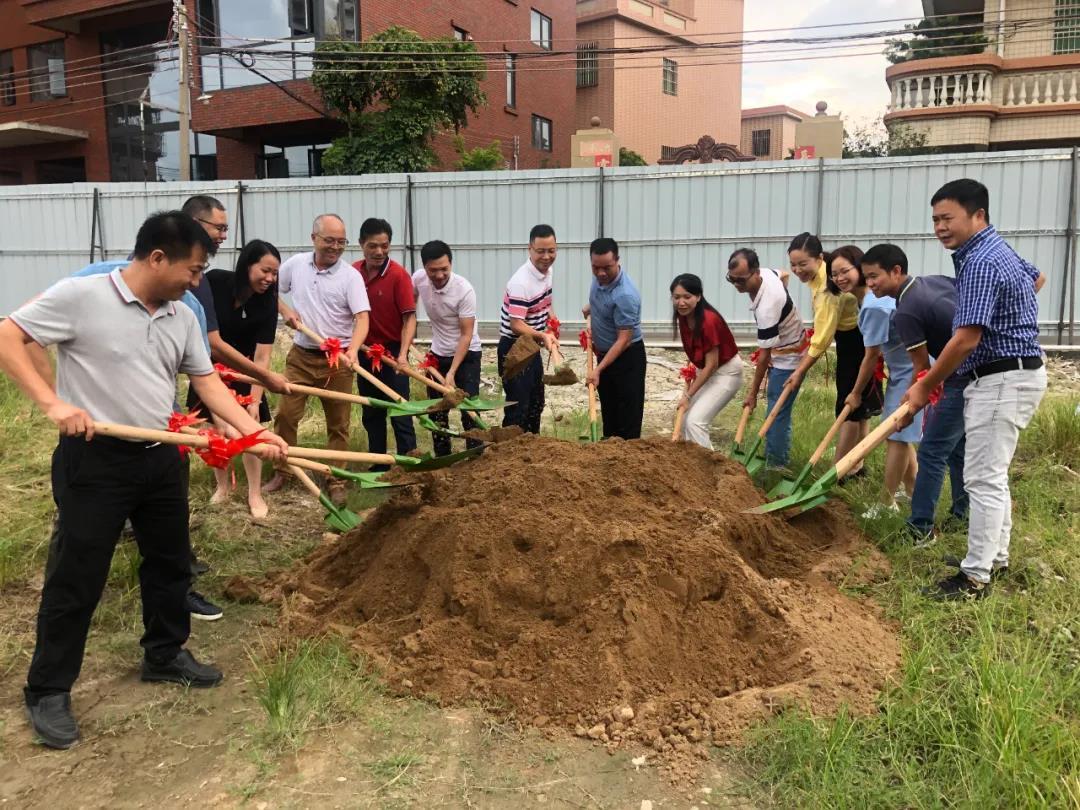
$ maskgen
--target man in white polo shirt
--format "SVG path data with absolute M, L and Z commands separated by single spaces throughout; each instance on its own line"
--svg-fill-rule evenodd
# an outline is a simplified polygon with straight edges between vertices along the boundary
M 476 327 L 476 294 L 471 284 L 452 270 L 453 253 L 445 242 L 434 240 L 423 245 L 420 254 L 424 269 L 415 272 L 412 277 L 416 300 L 422 301 L 432 330 L 431 354 L 437 359 L 439 373 L 443 375 L 448 386 L 460 388 L 471 396 L 478 396 L 481 370 L 481 344 Z M 436 455 L 448 455 L 451 451 L 450 437 L 433 433 L 433 444 Z M 462 423 L 466 431 L 476 424 L 468 412 L 461 411 Z M 448 413 L 432 413 L 432 420 L 448 426 Z M 429 388 L 428 395 L 434 399 L 439 393 Z M 480 442 L 466 440 L 469 448 Z
M 173 411 L 177 373 L 186 373 L 206 408 L 244 435 L 260 431 L 262 427 L 237 403 L 213 369 L 194 313 L 176 302 L 199 281 L 209 253 L 209 239 L 198 223 L 180 211 L 152 215 L 139 230 L 131 263 L 106 275 L 64 279 L 0 323 L 0 367 L 61 431 L 52 464 L 52 487 L 58 513 L 58 534 L 49 556 L 37 621 L 37 639 L 25 690 L 27 712 L 37 737 L 52 748 L 68 748 L 80 738 L 69 695 L 80 671 L 91 618 L 101 596 L 122 526 L 129 519 L 143 560 L 139 572 L 144 624 L 142 680 L 173 682 L 192 687 L 215 687 L 223 677 L 219 669 L 198 662 L 184 647 L 190 632 L 190 617 L 185 602 L 191 578 L 187 493 L 181 456 L 175 446 L 95 436 L 94 420 L 164 430 Z M 38 371 L 26 345 L 58 346 L 56 389 Z M 276 435 L 266 433 L 266 456 L 277 460 L 287 448 Z
M 352 391 L 352 366 L 356 364 L 359 347 L 365 340 L 368 332 L 370 306 L 363 279 L 342 257 L 347 244 L 345 222 L 336 214 L 322 214 L 315 219 L 312 228 L 313 251 L 293 256 L 280 265 L 278 280 L 279 293 L 291 295 L 292 308 L 279 296 L 279 311 L 289 325 L 304 324 L 325 339 L 338 339 L 344 352 L 336 368 L 329 365 L 327 354 L 313 341 L 298 330 L 286 359 L 285 374 L 290 383 L 347 393 Z M 326 420 L 329 449 L 347 450 L 352 405 L 345 401 L 320 399 Z M 308 399 L 307 394 L 291 393 L 280 397 L 274 429 L 289 444 L 296 444 L 297 430 Z M 345 482 L 333 477 L 328 483 L 329 494 L 334 504 L 343 505 L 346 497 Z M 280 470 L 262 489 L 271 493 L 283 487 L 284 477 Z

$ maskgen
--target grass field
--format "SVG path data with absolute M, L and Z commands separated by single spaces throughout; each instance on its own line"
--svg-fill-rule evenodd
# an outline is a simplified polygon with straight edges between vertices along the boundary
M 941 562 L 941 554 L 963 552 L 964 536 L 946 533 L 933 548 L 915 550 L 900 537 L 898 517 L 865 522 L 865 531 L 892 561 L 892 575 L 886 582 L 862 587 L 896 621 L 903 639 L 904 663 L 873 716 L 814 717 L 793 709 L 752 731 L 744 746 L 713 751 L 715 765 L 725 776 L 724 788 L 684 806 L 682 793 L 656 806 L 895 807 L 1080 807 L 1080 502 L 1080 394 L 1075 367 L 1062 368 L 1022 441 L 1013 470 L 1014 524 L 1013 569 L 985 602 L 945 606 L 922 599 L 918 589 L 950 573 Z M 495 707 L 484 707 L 450 776 L 444 761 L 447 745 L 461 745 L 444 713 L 422 702 L 390 698 L 369 664 L 336 641 L 282 643 L 270 607 L 229 605 L 228 621 L 200 631 L 198 642 L 241 671 L 242 688 L 219 699 L 221 715 L 235 714 L 213 767 L 235 772 L 226 795 L 239 804 L 275 794 L 309 751 L 320 750 L 364 774 L 361 798 L 340 806 L 517 806 L 503 801 L 523 794 L 561 796 L 573 807 L 636 807 L 641 776 L 531 736 Z M 52 514 L 48 462 L 56 434 L 4 378 L 0 383 L 0 627 L 0 673 L 11 718 L 33 641 L 32 622 Z M 253 528 L 240 500 L 214 512 L 205 506 L 212 484 L 208 469 L 193 466 L 193 540 L 216 569 L 204 586 L 213 595 L 231 574 L 251 574 L 286 566 L 316 545 L 324 528 L 300 493 L 274 502 L 270 525 Z M 138 556 L 132 544 L 121 544 L 115 557 L 107 593 L 94 620 L 84 681 L 117 664 L 138 661 Z M 173 697 L 131 710 L 121 719 L 94 720 L 97 739 L 161 731 L 183 717 L 205 718 L 206 709 L 194 699 Z M 793 466 L 801 465 L 831 421 L 832 395 L 817 372 L 797 400 Z M 871 476 L 839 491 L 857 513 L 876 498 L 882 463 L 880 451 L 870 461 Z M 588 430 L 581 410 L 544 420 L 545 431 L 572 440 Z M 314 403 L 301 442 L 321 445 L 321 417 Z M 2 728 L 0 763 L 26 728 Z M 153 769 L 159 756 L 150 744 L 140 768 Z M 362 450 L 365 438 L 356 418 L 352 446 Z M 718 425 L 730 431 L 737 415 L 730 407 Z M 291 806 L 315 806 L 323 802 L 296 796 Z M 373 504 L 356 494 L 351 504 L 358 511 Z

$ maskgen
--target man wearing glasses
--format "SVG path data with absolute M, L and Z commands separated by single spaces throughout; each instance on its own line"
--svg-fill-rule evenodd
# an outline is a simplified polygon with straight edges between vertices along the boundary
M 799 365 L 802 354 L 806 349 L 802 319 L 787 290 L 782 275 L 777 271 L 761 267 L 756 251 L 748 248 L 739 248 L 729 258 L 727 279 L 738 292 L 747 294 L 751 300 L 750 307 L 756 322 L 759 353 L 754 376 L 743 405 L 754 410 L 761 385 L 767 376 L 767 402 L 770 412 L 784 389 L 785 383 Z M 766 437 L 766 460 L 770 467 L 781 468 L 788 464 L 791 439 L 791 415 L 798 388 L 789 396 Z
M 368 335 L 370 305 L 363 279 L 342 257 L 348 244 L 345 223 L 336 214 L 322 214 L 314 220 L 311 236 L 314 250 L 294 256 L 282 263 L 279 272 L 279 312 L 291 327 L 303 323 L 324 338 L 339 340 L 344 353 L 335 367 L 330 365 L 326 354 L 320 346 L 298 330 L 294 337 L 294 344 L 287 356 L 285 374 L 289 382 L 346 393 L 352 392 L 352 367 L 357 364 L 359 347 Z M 347 450 L 352 405 L 344 401 L 320 399 L 327 423 L 328 448 L 335 450 Z M 296 444 L 298 424 L 305 410 L 307 394 L 291 393 L 280 397 L 274 430 L 290 445 Z M 328 485 L 331 501 L 343 506 L 346 496 L 344 481 L 332 478 Z M 284 479 L 280 470 L 264 487 L 264 491 L 273 492 L 283 487 Z M 291 308 L 283 299 L 284 294 L 291 296 Z

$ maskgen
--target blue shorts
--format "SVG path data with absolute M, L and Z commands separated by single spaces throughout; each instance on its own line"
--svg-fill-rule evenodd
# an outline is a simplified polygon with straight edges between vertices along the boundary
M 908 374 L 899 379 L 889 378 L 887 385 L 884 400 L 883 418 L 891 414 L 900 406 L 902 398 L 910 386 L 911 380 Z M 895 432 L 887 438 L 891 441 L 910 443 L 917 443 L 921 441 L 923 420 L 923 412 L 919 411 L 910 425 L 899 431 Z

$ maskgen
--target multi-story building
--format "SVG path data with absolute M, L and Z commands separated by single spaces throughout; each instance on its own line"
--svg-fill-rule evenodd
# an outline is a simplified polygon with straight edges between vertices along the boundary
M 328 38 L 361 39 L 397 24 L 429 37 L 443 36 L 474 40 L 489 68 L 481 84 L 488 100 L 462 133 L 467 149 L 499 141 L 508 167 L 569 166 L 569 139 L 574 127 L 575 72 L 573 60 L 574 0 L 458 0 L 452 3 L 405 0 L 184 0 L 190 33 L 191 177 L 206 179 L 300 176 L 321 174 L 321 152 L 341 130 L 341 124 L 326 112 L 309 80 L 315 41 Z M 171 0 L 0 0 L 0 183 L 171 180 L 179 178 L 179 68 Z M 451 169 L 455 157 L 448 135 L 435 139 L 441 167 Z M 559 47 L 569 48 L 563 69 L 539 70 L 545 60 L 556 68 Z M 550 51 L 552 60 L 520 58 Z
M 594 116 L 618 135 L 622 145 L 642 155 L 650 164 L 658 161 L 665 149 L 694 143 L 707 134 L 718 142 L 739 145 L 741 122 L 742 53 L 738 45 L 743 25 L 743 0 L 577 0 L 578 71 L 577 76 L 577 126 L 584 130 Z M 708 49 L 694 47 L 708 42 L 714 46 Z
M 986 47 L 977 53 L 916 59 L 891 66 L 885 73 L 892 99 L 885 120 L 891 128 L 901 125 L 926 136 L 927 146 L 950 151 L 1019 149 L 1072 145 L 1080 142 L 1080 0 L 922 0 L 926 15 L 973 15 L 986 37 Z
M 739 145 L 740 151 L 759 160 L 782 160 L 790 157 L 796 145 L 796 125 L 811 116 L 784 105 L 744 109 L 741 116 L 742 124 Z

